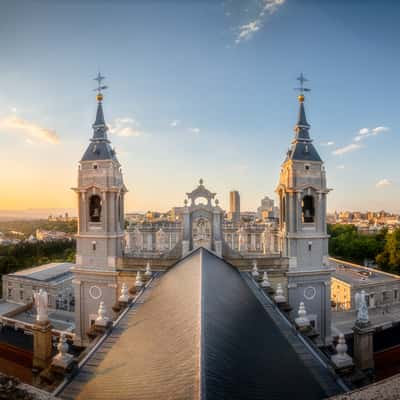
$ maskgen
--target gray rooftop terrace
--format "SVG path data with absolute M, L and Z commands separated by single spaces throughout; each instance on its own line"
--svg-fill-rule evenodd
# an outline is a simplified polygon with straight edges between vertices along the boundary
M 335 270 L 332 275 L 333 277 L 357 287 L 390 282 L 394 282 L 398 281 L 400 285 L 400 276 L 398 276 L 375 269 L 356 265 L 356 264 L 346 262 L 330 258 L 330 265 L 335 268 Z
M 8 275 L 12 277 L 26 278 L 34 280 L 46 282 L 55 281 L 66 278 L 70 273 L 72 277 L 71 268 L 74 264 L 72 263 L 63 262 L 59 263 L 51 263 L 27 269 L 22 270 Z

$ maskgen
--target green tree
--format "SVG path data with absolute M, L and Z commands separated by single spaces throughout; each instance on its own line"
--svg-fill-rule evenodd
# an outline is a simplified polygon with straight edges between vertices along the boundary
M 397 229 L 391 233 L 386 235 L 386 243 L 382 252 L 376 256 L 376 261 L 383 269 L 387 271 L 396 273 L 400 273 L 400 229 Z

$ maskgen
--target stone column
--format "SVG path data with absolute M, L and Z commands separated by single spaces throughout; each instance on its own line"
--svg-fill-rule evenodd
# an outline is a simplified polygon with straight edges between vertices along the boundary
M 50 364 L 52 359 L 52 329 L 51 325 L 49 321 L 42 322 L 38 322 L 34 324 L 32 329 L 34 338 L 33 355 L 33 368 L 43 369 L 47 368 Z
M 362 370 L 372 369 L 374 368 L 373 345 L 373 336 L 374 328 L 369 325 L 363 326 L 357 324 L 353 327 L 354 337 L 354 361 L 357 367 Z

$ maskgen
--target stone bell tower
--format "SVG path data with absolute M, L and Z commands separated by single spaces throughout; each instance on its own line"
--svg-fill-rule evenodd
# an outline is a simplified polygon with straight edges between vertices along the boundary
M 298 119 L 294 129 L 295 136 L 281 169 L 279 184 L 276 190 L 280 201 L 280 234 L 281 246 L 284 256 L 289 258 L 288 285 L 288 301 L 296 313 L 300 302 L 304 302 L 313 325 L 318 332 L 323 343 L 328 343 L 330 339 L 330 325 L 331 321 L 330 300 L 330 282 L 331 270 L 328 265 L 328 240 L 326 220 L 327 196 L 329 191 L 327 187 L 324 164 L 312 142 L 309 132 L 310 126 L 307 121 L 304 106 L 304 92 L 310 91 L 302 86 L 306 80 L 302 73 L 298 79 L 301 83 L 299 99 L 299 110 Z
M 107 137 L 108 129 L 104 119 L 102 103 L 103 99 L 102 90 L 107 89 L 102 84 L 103 77 L 98 73 L 97 103 L 97 110 L 96 117 L 93 127 L 93 134 L 88 147 L 79 163 L 78 176 L 78 186 L 72 189 L 77 193 L 78 207 L 78 223 L 76 265 L 73 269 L 74 273 L 74 284 L 76 304 L 76 344 L 84 346 L 87 342 L 86 333 L 95 319 L 100 301 L 104 302 L 110 318 L 117 296 L 117 275 L 116 268 L 118 258 L 123 255 L 124 231 L 124 196 L 127 190 L 124 184 L 120 165 Z

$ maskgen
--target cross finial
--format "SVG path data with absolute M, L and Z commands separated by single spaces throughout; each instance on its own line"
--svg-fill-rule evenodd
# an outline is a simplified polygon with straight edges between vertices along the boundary
M 300 102 L 303 102 L 304 100 L 304 93 L 307 92 L 311 91 L 311 89 L 309 88 L 304 87 L 304 83 L 309 81 L 307 80 L 302 72 L 301 72 L 299 76 L 299 77 L 295 78 L 300 82 L 300 87 L 295 88 L 296 91 L 299 91 L 300 94 L 299 94 L 298 98 Z
M 100 72 L 98 72 L 98 75 L 93 79 L 97 81 L 97 88 L 94 89 L 94 91 L 97 91 L 97 95 L 96 97 L 99 102 L 102 101 L 103 98 L 102 91 L 103 90 L 107 89 L 107 86 L 103 85 L 102 86 L 102 82 L 105 78 L 106 77 L 102 76 Z

